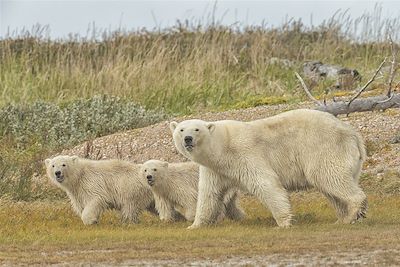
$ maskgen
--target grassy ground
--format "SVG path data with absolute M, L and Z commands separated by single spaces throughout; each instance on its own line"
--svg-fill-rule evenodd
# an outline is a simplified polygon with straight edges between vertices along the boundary
M 241 256 L 269 255 L 274 253 L 287 254 L 303 254 L 324 253 L 328 255 L 333 252 L 358 251 L 367 255 L 372 251 L 386 249 L 399 249 L 400 222 L 400 196 L 369 195 L 370 207 L 368 217 L 361 223 L 353 225 L 335 225 L 335 215 L 326 200 L 316 193 L 294 194 L 292 201 L 295 214 L 295 225 L 289 229 L 277 229 L 270 213 L 253 197 L 243 197 L 242 204 L 247 213 L 246 219 L 242 223 L 225 221 L 215 226 L 191 231 L 185 228 L 190 224 L 185 222 L 173 223 L 162 223 L 155 217 L 147 213 L 143 214 L 141 223 L 137 225 L 121 224 L 116 212 L 108 212 L 103 216 L 100 224 L 95 226 L 84 226 L 79 219 L 72 213 L 68 203 L 62 201 L 21 203 L 2 201 L 0 213 L 0 263 L 19 263 L 34 264 L 72 262 L 123 262 L 129 260 L 187 260 Z

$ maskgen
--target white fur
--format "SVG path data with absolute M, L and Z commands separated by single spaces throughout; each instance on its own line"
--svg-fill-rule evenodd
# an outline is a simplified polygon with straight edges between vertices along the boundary
M 186 220 L 193 221 L 195 217 L 197 202 L 199 174 L 199 165 L 193 162 L 177 163 L 172 163 L 156 160 L 150 160 L 142 164 L 142 174 L 144 180 L 149 179 L 155 199 L 155 205 L 161 220 L 172 221 L 177 218 L 175 212 L 177 211 L 184 216 Z M 238 201 L 238 192 L 237 188 L 233 187 L 222 194 L 223 198 L 221 205 L 216 211 L 218 213 L 217 217 L 221 218 L 225 216 L 238 221 L 244 217 L 244 213 L 239 206 Z
M 85 159 L 74 156 L 58 156 L 51 159 L 45 159 L 47 173 L 53 183 L 66 192 L 71 201 L 72 206 L 77 215 L 80 216 L 84 224 L 88 225 L 93 224 L 98 222 L 100 216 L 105 209 L 116 209 L 121 211 L 123 221 L 137 223 L 141 212 L 146 209 L 152 210 L 154 203 L 153 195 L 147 183 L 140 178 L 140 165 L 118 160 L 102 160 L 98 161 Z M 56 170 L 62 172 L 63 181 L 57 181 L 55 174 Z
M 173 122 L 170 125 L 176 147 L 181 154 L 201 165 L 198 203 L 195 220 L 191 228 L 215 222 L 217 210 L 220 204 L 218 200 L 222 191 L 231 184 L 244 186 L 251 193 L 258 197 L 271 211 L 278 225 L 284 227 L 291 225 L 292 214 L 287 191 L 303 190 L 314 187 L 324 194 L 335 208 L 340 222 L 349 223 L 365 216 L 367 205 L 366 196 L 357 183 L 366 156 L 363 142 L 361 136 L 347 124 L 327 113 L 306 109 L 290 111 L 268 118 L 249 122 L 229 121 L 206 122 L 199 120 L 190 120 L 179 123 Z M 185 145 L 184 136 L 191 136 L 194 140 L 190 146 Z

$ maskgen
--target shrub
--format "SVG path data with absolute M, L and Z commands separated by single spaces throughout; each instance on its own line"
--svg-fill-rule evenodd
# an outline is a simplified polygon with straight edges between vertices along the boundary
M 167 117 L 161 112 L 148 111 L 136 104 L 117 97 L 103 95 L 105 96 L 95 96 L 89 99 L 73 101 L 60 106 L 54 104 L 41 101 L 28 105 L 8 105 L 0 110 L 0 195 L 9 194 L 12 199 L 24 199 L 41 198 L 45 196 L 54 195 L 53 191 L 32 183 L 32 178 L 40 176 L 43 172 L 43 159 L 52 152 L 77 144 L 82 141 L 119 131 L 147 126 Z

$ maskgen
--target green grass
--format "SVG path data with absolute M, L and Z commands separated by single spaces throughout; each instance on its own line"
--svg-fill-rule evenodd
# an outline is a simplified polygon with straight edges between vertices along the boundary
M 162 223 L 156 217 L 146 213 L 142 215 L 141 223 L 137 225 L 121 224 L 115 211 L 104 214 L 99 225 L 84 226 L 78 217 L 73 214 L 68 204 L 63 201 L 47 202 L 9 202 L 5 200 L 0 202 L 0 262 L 39 263 L 47 263 L 87 261 L 94 262 L 109 261 L 122 261 L 128 259 L 175 259 L 212 258 L 225 257 L 230 255 L 243 256 L 265 255 L 272 253 L 309 253 L 314 251 L 325 252 L 335 250 L 342 251 L 359 249 L 366 250 L 398 248 L 400 211 L 396 207 L 400 207 L 400 198 L 395 196 L 370 195 L 368 218 L 361 223 L 350 225 L 333 224 L 336 219 L 333 210 L 324 198 L 314 193 L 295 194 L 292 200 L 296 220 L 293 227 L 288 229 L 277 228 L 269 212 L 254 198 L 246 197 L 242 198 L 242 204 L 247 213 L 246 219 L 242 222 L 234 222 L 226 220 L 217 225 L 194 230 L 187 230 L 188 222 L 170 223 Z

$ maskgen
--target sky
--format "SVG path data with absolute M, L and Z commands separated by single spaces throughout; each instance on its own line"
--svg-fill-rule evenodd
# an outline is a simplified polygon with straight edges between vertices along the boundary
M 83 0 L 79 1 L 51 0 L 46 1 L 32 0 L 0 0 L 0 37 L 4 38 L 7 34 L 20 33 L 22 29 L 31 30 L 34 25 L 48 26 L 45 36 L 55 39 L 68 37 L 69 34 L 84 36 L 89 36 L 88 32 L 94 27 L 98 29 L 113 30 L 122 29 L 129 30 L 163 28 L 176 24 L 177 20 L 199 21 L 203 24 L 210 23 L 215 5 L 214 19 L 222 24 L 229 25 L 237 23 L 241 25 L 280 25 L 289 18 L 301 18 L 306 25 L 319 25 L 322 21 L 330 18 L 339 10 L 346 11 L 353 19 L 365 13 L 373 13 L 375 6 L 378 2 L 372 1 L 288 1 L 167 1 L 103 1 Z M 400 17 L 400 1 L 382 1 L 378 4 L 382 9 L 383 17 L 393 18 Z

